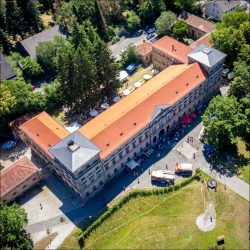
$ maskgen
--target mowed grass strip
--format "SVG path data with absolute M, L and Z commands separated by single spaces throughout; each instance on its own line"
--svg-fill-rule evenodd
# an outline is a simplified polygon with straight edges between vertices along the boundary
M 196 217 L 204 212 L 204 196 L 207 197 L 205 185 L 200 182 L 195 181 L 173 196 L 169 194 L 156 196 L 142 197 L 131 200 L 109 218 L 88 237 L 85 241 L 85 247 L 91 249 L 181 249 L 208 248 L 216 245 L 216 238 L 221 235 L 225 235 L 225 243 L 224 247 L 227 249 L 249 249 L 249 203 L 238 195 L 229 190 L 224 190 L 223 186 L 219 185 L 217 193 L 211 195 L 215 201 L 217 221 L 216 227 L 213 231 L 205 233 L 199 230 L 196 225 Z M 145 215 L 139 216 L 152 208 L 164 199 L 167 200 Z M 119 228 L 118 228 L 123 222 L 129 223 Z M 137 220 L 131 220 L 138 216 Z M 170 198 L 166 199 L 167 195 Z M 117 230 L 113 231 L 116 227 Z

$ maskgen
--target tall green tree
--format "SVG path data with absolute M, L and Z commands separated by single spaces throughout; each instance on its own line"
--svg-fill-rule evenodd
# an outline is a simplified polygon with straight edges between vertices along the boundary
M 155 23 L 157 29 L 157 33 L 160 35 L 164 35 L 168 32 L 166 31 L 170 31 L 176 20 L 176 15 L 172 12 L 170 11 L 166 11 L 168 12 L 162 12 L 162 13 L 159 18 L 158 17 Z
M 134 11 L 129 11 L 127 12 L 128 16 L 128 17 L 126 21 L 127 21 L 127 25 L 126 26 L 128 31 L 132 32 L 136 30 L 140 27 L 140 20 L 139 15 L 138 17 Z
M 6 30 L 10 35 L 15 36 L 18 34 L 22 34 L 24 30 L 23 27 L 24 19 L 23 21 L 22 11 L 20 7 L 17 4 L 16 0 L 9 0 L 5 2 L 7 4 L 5 5 L 6 11 Z
M 58 55 L 58 62 L 57 66 L 58 74 L 58 78 L 61 85 L 61 91 L 62 97 L 66 105 L 70 106 L 71 107 L 74 103 L 75 97 L 77 90 L 74 85 L 74 77 L 75 71 L 74 73 L 73 63 L 74 49 L 72 48 L 67 48 L 66 50 L 62 50 Z
M 0 84 L 0 117 L 2 117 L 11 113 L 16 104 L 15 95 L 14 97 L 8 87 L 2 84 Z
M 7 80 L 2 82 L 2 85 L 6 87 L 11 93 L 15 98 L 15 104 L 12 108 L 10 112 L 10 114 L 20 114 L 27 110 L 29 97 L 30 95 L 31 89 L 31 85 L 21 81 L 17 80 Z
M 187 36 L 188 32 L 188 27 L 187 23 L 183 20 L 179 20 L 174 24 L 173 28 L 173 32 L 174 36 L 179 37 L 177 38 L 182 39 Z
M 41 25 L 41 21 L 40 21 L 38 9 L 35 5 L 35 2 L 32 0 L 24 0 L 26 1 L 21 0 L 17 0 L 17 3 L 21 10 L 22 15 L 23 19 L 23 23 L 22 25 L 24 29 L 24 31 L 30 33 L 34 33 L 38 32 Z
M 202 117 L 202 120 L 206 129 L 205 137 L 205 141 L 215 149 L 219 152 L 223 152 L 231 148 L 235 145 L 237 137 L 244 137 L 246 133 L 246 128 L 248 123 L 246 115 L 243 114 L 242 106 L 240 104 L 234 97 L 228 97 L 218 96 L 213 98 L 205 112 Z
M 3 249 L 9 248 L 12 249 L 32 249 L 32 247 L 29 239 L 25 229 L 24 228 L 27 224 L 28 220 L 27 219 L 27 215 L 24 209 L 19 206 L 20 205 L 14 204 L 9 206 L 5 205 L 2 203 L 0 203 L 0 237 L 1 239 L 0 244 L 0 248 Z
M 41 67 L 37 62 L 36 60 L 30 57 L 25 57 L 20 60 L 20 64 L 22 65 L 22 68 L 25 73 L 25 75 L 29 78 L 35 78 L 39 76 L 43 73 L 43 71 Z
M 120 82 L 117 78 L 118 74 L 118 66 L 111 54 L 111 53 L 108 47 L 104 42 L 99 39 L 94 45 L 95 49 L 93 55 L 95 59 L 95 67 L 97 74 L 97 82 L 100 90 L 99 90 L 101 95 L 103 96 L 110 97 L 116 93 L 120 86 Z

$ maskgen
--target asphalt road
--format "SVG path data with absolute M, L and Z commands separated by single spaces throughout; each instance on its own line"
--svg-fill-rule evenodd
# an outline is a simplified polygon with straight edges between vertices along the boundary
M 121 58 L 120 57 L 120 53 L 121 51 L 126 49 L 130 44 L 136 44 L 142 42 L 144 40 L 148 40 L 146 39 L 146 35 L 144 32 L 143 34 L 139 36 L 134 36 L 136 35 L 129 37 L 122 37 L 120 41 L 109 47 L 111 51 L 113 56 L 117 59 Z

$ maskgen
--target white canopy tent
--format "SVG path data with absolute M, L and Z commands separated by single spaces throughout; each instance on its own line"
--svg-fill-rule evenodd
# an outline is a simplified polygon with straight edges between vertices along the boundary
M 139 164 L 133 160 L 132 160 L 127 163 L 127 167 L 131 170 L 134 170 L 137 166 L 138 168 Z
M 146 80 L 148 80 L 152 78 L 152 76 L 147 74 L 146 75 L 145 74 L 143 78 Z
M 106 102 L 105 102 L 101 104 L 101 108 L 105 109 L 109 108 L 109 104 Z
M 90 114 L 90 116 L 94 117 L 98 115 L 98 111 L 94 109 L 92 110 L 91 110 L 89 114 Z
M 123 95 L 127 96 L 128 95 L 132 92 L 128 89 L 126 89 L 123 91 Z
M 134 85 L 134 87 L 138 88 L 143 84 L 140 82 L 136 82 L 132 85 Z
M 128 73 L 125 71 L 120 71 L 119 74 L 118 78 L 121 82 L 122 81 L 126 78 L 128 77 Z
M 122 99 L 121 98 L 120 96 L 115 96 L 113 99 L 113 101 L 117 103 L 118 102 Z

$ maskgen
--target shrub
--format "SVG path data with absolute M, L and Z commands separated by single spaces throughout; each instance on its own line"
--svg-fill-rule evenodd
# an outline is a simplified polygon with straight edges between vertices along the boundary
M 37 61 L 30 57 L 25 57 L 20 60 L 21 67 L 25 74 L 28 78 L 33 78 L 37 77 L 43 73 L 43 71 L 41 67 L 37 62 Z

